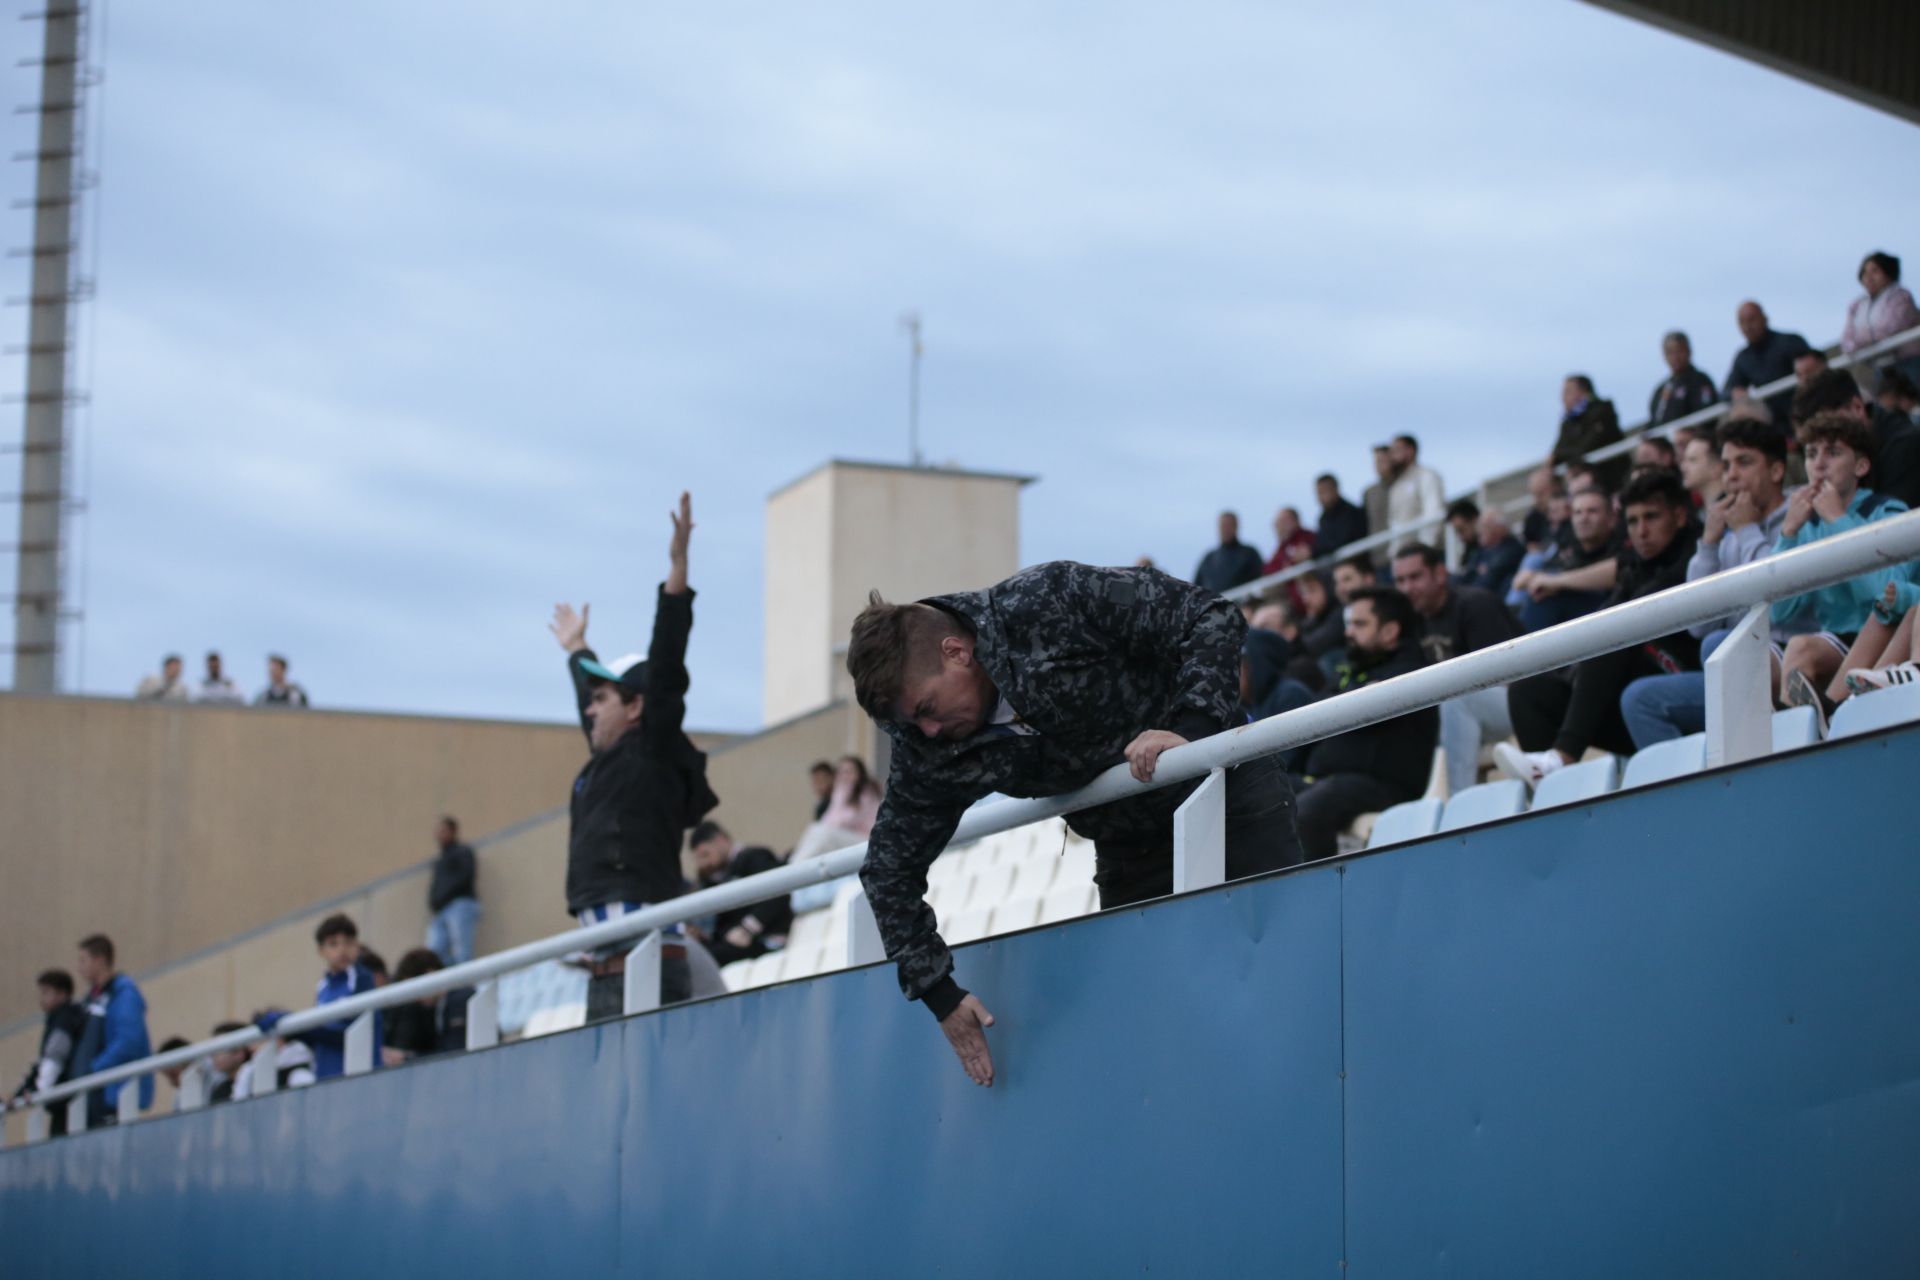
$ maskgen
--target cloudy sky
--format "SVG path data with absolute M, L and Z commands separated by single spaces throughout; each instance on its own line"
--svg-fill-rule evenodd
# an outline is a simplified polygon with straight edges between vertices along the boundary
M 112 5 L 95 123 L 97 296 L 83 324 L 91 461 L 86 484 L 84 690 L 127 692 L 165 650 L 220 648 L 250 684 L 267 649 L 284 649 L 319 704 L 549 719 L 566 715 L 564 680 L 544 622 L 555 599 L 590 599 L 603 650 L 643 645 L 675 493 L 697 497 L 693 722 L 738 730 L 759 724 L 763 505 L 766 494 L 829 456 L 903 459 L 907 307 L 925 313 L 923 441 L 931 459 L 1040 475 L 1024 499 L 1023 558 L 1191 565 L 1224 505 L 1257 528 L 1329 466 L 1359 487 L 1373 439 L 1411 429 L 1455 485 L 1545 451 L 1562 373 L 1585 369 L 1636 419 L 1660 374 L 1658 334 L 1682 325 L 1717 378 L 1736 348 L 1735 303 L 1758 295 L 1781 327 L 1835 340 L 1862 253 L 1880 246 L 1919 261 L 1920 141 L 1912 125 L 1579 3 L 1140 4 L 824 5 L 258 4 Z M 6 23 L 9 60 L 32 53 L 33 24 Z M 8 196 L 30 195 L 30 166 L 13 165 Z M 28 120 L 11 117 L 11 151 L 32 145 Z M 6 294 L 24 293 L 24 263 L 12 260 Z M 32 72 L 13 71 L 15 99 L 32 97 Z

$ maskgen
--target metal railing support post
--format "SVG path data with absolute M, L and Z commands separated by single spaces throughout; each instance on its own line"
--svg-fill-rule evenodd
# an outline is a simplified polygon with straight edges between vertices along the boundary
M 662 943 L 660 932 L 647 933 L 627 955 L 625 962 L 623 992 L 623 1012 L 628 1015 L 650 1012 L 659 1008 L 661 996 Z
M 869 900 L 864 889 L 847 900 L 846 965 L 853 967 L 885 961 L 886 953 Z
M 122 1124 L 132 1123 L 138 1119 L 139 1109 L 140 1083 L 146 1077 L 137 1077 L 122 1082 L 116 1109 L 116 1122 Z
M 204 1061 L 197 1060 L 183 1070 L 178 1089 L 179 1109 L 183 1111 L 200 1109 L 206 1105 L 208 1092 L 207 1081 L 208 1067 Z
M 1173 818 L 1173 892 L 1177 894 L 1212 887 L 1225 882 L 1226 769 L 1214 768 L 1206 779 L 1175 811 Z
M 1711 768 L 1763 757 L 1771 751 L 1771 645 L 1770 606 L 1761 604 L 1752 607 L 1705 663 L 1706 766 Z
M 26 1140 L 29 1145 L 47 1140 L 50 1124 L 50 1118 L 45 1107 L 34 1107 L 27 1116 L 27 1131 Z M 69 1102 L 69 1112 L 73 1109 L 73 1103 Z
M 496 1046 L 499 1042 L 499 987 L 497 982 L 485 982 L 478 987 L 468 1002 L 465 1047 L 468 1051 Z
M 375 1068 L 380 1046 L 375 1043 L 374 1032 L 374 1022 L 378 1011 L 369 1010 L 354 1018 L 347 1028 L 344 1046 L 344 1073 L 349 1076 L 367 1073 Z
M 278 1039 L 271 1039 L 251 1058 L 252 1068 L 250 1074 L 250 1096 L 261 1096 L 278 1091 L 278 1060 L 281 1043 Z

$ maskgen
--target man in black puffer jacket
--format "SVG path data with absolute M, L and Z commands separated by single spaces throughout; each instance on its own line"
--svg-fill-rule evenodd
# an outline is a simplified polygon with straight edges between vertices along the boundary
M 689 495 L 682 494 L 674 523 L 668 579 L 660 588 L 648 657 L 601 663 L 586 643 L 587 607 L 557 606 L 551 630 L 566 651 L 583 727 L 593 754 L 573 785 L 566 895 L 568 909 L 584 927 L 680 896 L 684 889 L 679 857 L 685 833 L 719 803 L 705 779 L 705 757 L 683 734 L 688 675 L 684 656 L 692 622 L 693 593 L 687 583 L 687 550 L 692 526 Z M 587 1013 L 588 1021 L 618 1016 L 623 1010 L 624 955 L 634 944 L 627 941 L 592 957 Z M 661 968 L 663 1004 L 688 998 L 692 988 L 683 934 L 677 926 L 664 931 Z
M 1300 842 L 1308 860 L 1335 856 L 1338 834 L 1360 815 L 1418 798 L 1426 789 L 1438 741 L 1440 716 L 1435 708 L 1426 708 L 1389 720 L 1358 728 L 1312 744 L 1296 784 Z M 1346 608 L 1347 661 L 1328 697 L 1416 670 L 1427 664 L 1419 641 L 1421 623 L 1407 596 L 1392 588 L 1371 585 L 1352 593 Z

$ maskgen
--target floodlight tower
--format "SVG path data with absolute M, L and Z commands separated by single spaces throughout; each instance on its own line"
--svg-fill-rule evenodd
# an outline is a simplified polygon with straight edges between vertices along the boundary
M 73 396 L 68 384 L 71 349 L 70 307 L 85 290 L 72 271 L 79 230 L 81 99 L 88 80 L 85 64 L 87 0 L 47 0 L 46 10 L 24 16 L 45 24 L 39 104 L 19 110 L 38 117 L 37 147 L 13 158 L 35 164 L 34 198 L 15 204 L 33 209 L 34 231 L 31 249 L 14 252 L 31 258 L 24 404 L 19 491 L 10 496 L 20 507 L 14 611 L 15 618 L 13 688 L 16 692 L 53 693 L 59 680 L 61 623 L 69 616 L 64 609 L 63 535 L 70 506 L 68 409 Z
M 900 318 L 900 327 L 910 338 L 910 352 L 908 420 L 910 465 L 917 467 L 924 465 L 918 439 L 919 371 L 923 348 L 921 340 L 921 317 L 918 311 L 907 311 Z

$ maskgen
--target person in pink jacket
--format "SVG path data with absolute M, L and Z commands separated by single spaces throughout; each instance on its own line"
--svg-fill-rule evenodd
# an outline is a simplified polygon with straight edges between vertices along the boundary
M 1920 312 L 1910 291 L 1900 284 L 1900 260 L 1884 251 L 1868 254 L 1859 267 L 1858 278 L 1867 292 L 1849 305 L 1841 346 L 1848 355 L 1894 335 L 1920 325 Z M 1920 358 L 1920 339 L 1900 347 L 1892 354 L 1892 361 L 1903 364 Z

